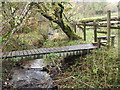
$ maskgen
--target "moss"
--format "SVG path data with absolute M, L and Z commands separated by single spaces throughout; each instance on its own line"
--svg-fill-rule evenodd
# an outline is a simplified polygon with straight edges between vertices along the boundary
M 68 23 L 63 24 L 65 25 L 65 28 L 63 30 L 69 38 L 71 40 L 77 40 L 82 38 L 80 37 L 79 36 L 75 34 L 74 30 L 72 29 Z

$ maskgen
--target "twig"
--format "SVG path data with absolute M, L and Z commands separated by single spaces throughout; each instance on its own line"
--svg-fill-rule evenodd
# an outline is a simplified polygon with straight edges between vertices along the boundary
M 73 76 L 68 77 L 63 79 L 53 81 L 55 82 L 62 81 L 64 80 L 73 78 L 74 79 L 78 81 L 76 82 L 79 82 L 91 88 L 95 88 L 94 87 L 80 80 L 77 80 L 77 78 Z
M 57 80 L 52 81 L 54 82 L 63 81 L 63 80 L 70 79 L 73 77 L 71 76 L 69 77 Z
M 69 22 L 70 22 L 68 18 L 66 16 L 64 12 L 63 14 L 64 16 L 68 23 Z
M 89 85 L 86 83 L 80 80 L 77 80 L 78 79 L 72 76 L 72 78 L 76 79 L 76 80 L 81 83 L 85 85 L 90 87 L 91 88 L 95 88 L 93 86 Z
M 14 28 L 13 28 L 11 33 L 10 36 L 6 42 L 4 46 L 6 46 L 14 33 L 21 25 L 23 21 L 27 15 L 30 9 L 29 2 L 26 6 L 24 11 L 26 12 L 23 13 L 23 17 L 20 19 L 22 20 L 20 24 Z M 4 49 L 5 49 L 5 48 L 4 47 Z

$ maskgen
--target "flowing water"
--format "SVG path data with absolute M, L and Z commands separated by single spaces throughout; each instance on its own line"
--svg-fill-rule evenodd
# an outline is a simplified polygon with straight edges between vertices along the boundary
M 47 66 L 46 65 L 43 61 L 45 60 L 41 59 L 37 59 L 35 60 L 28 60 L 24 62 L 22 63 L 24 63 L 23 66 L 25 68 L 21 68 L 15 67 L 12 69 L 13 73 L 12 78 L 9 83 L 10 83 L 12 84 L 14 88 L 52 88 L 53 84 L 52 79 L 51 79 L 49 74 L 47 72 L 43 71 L 43 67 Z

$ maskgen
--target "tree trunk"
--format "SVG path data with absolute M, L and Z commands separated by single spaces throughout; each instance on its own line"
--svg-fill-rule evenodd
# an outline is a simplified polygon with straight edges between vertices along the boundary
M 62 19 L 61 21 L 60 21 L 57 23 L 61 28 L 63 32 L 67 35 L 70 40 L 76 40 L 81 38 L 77 35 L 76 35 L 74 31 L 68 23 L 64 22 L 63 21 Z
M 53 16 L 50 14 L 46 12 L 46 6 L 42 4 L 40 5 L 37 3 L 31 3 L 31 5 L 36 5 L 38 8 L 39 9 L 42 11 L 40 12 L 41 14 L 42 15 L 49 20 L 59 25 L 63 32 L 67 35 L 70 40 L 74 40 L 81 39 L 78 35 L 76 35 L 73 29 L 74 28 L 71 28 L 70 24 L 69 24 L 64 21 L 63 20 L 63 16 L 62 18 L 64 8 L 61 3 L 55 3 L 57 4 L 53 3 L 55 4 L 52 6 L 57 5 L 55 10 L 53 10 L 54 12 Z

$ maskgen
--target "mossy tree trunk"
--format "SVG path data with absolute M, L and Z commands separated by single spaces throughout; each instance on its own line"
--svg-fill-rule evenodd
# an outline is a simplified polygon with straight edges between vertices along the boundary
M 77 35 L 75 33 L 72 27 L 67 23 L 62 20 L 57 24 L 61 27 L 61 28 L 63 32 L 67 35 L 70 40 L 74 40 L 79 39 L 81 38 Z
M 79 36 L 75 34 L 74 30 L 70 25 L 70 24 L 66 22 L 63 18 L 63 14 L 64 6 L 63 7 L 62 3 L 58 2 L 55 2 L 51 3 L 51 6 L 55 8 L 50 9 L 52 10 L 52 13 L 48 12 L 50 8 L 49 6 L 49 8 L 47 7 L 48 3 L 46 1 L 47 5 L 43 2 L 41 3 L 33 3 L 33 2 L 29 5 L 33 5 L 37 6 L 37 8 L 41 11 L 39 11 L 41 14 L 42 15 L 49 20 L 59 25 L 63 32 L 67 35 L 70 40 L 74 40 L 79 39 L 81 38 Z

